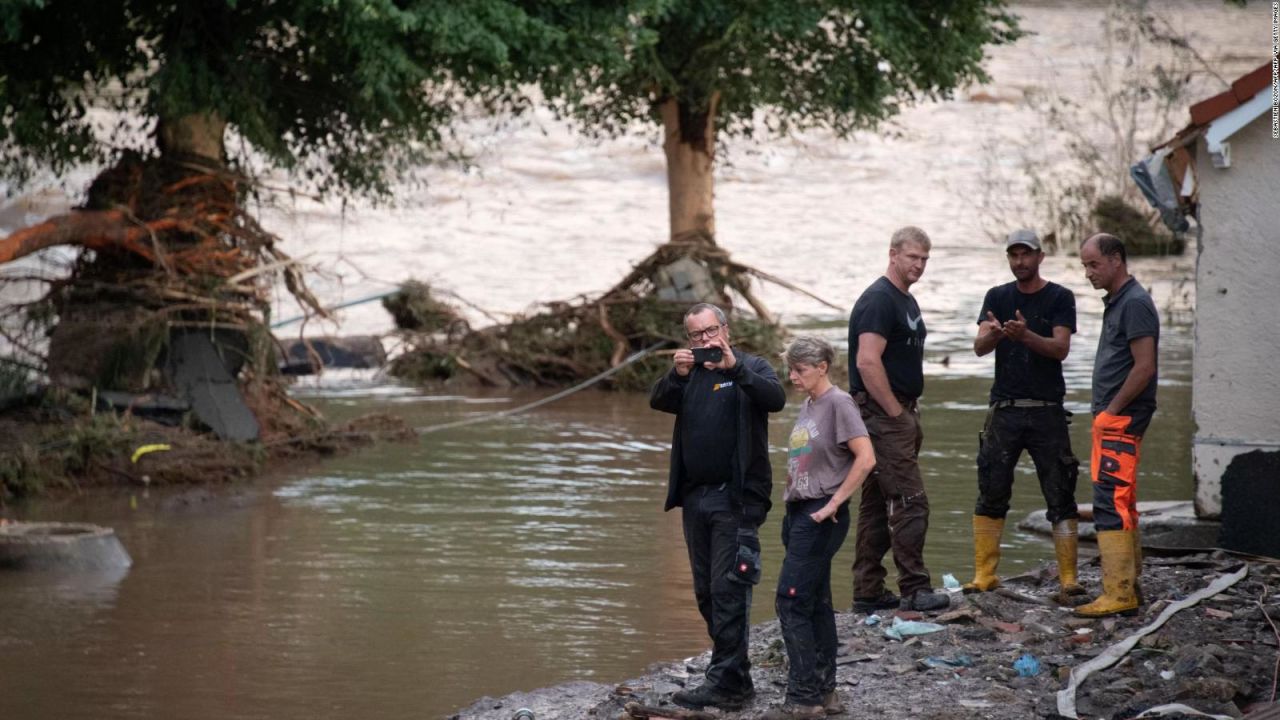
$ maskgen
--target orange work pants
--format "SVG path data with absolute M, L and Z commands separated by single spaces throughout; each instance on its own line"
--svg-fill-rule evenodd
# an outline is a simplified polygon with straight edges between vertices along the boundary
M 1094 501 L 1094 522 L 1097 530 L 1136 530 L 1138 525 L 1137 498 L 1137 476 L 1142 436 L 1127 434 L 1132 418 L 1121 415 L 1113 415 L 1104 411 L 1095 416 L 1092 427 L 1092 444 L 1090 462 Z

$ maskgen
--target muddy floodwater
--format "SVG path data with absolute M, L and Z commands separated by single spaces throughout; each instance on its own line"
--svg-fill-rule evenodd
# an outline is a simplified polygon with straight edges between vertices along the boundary
M 693 605 L 678 513 L 662 513 L 671 420 L 650 410 L 643 395 L 585 392 L 522 416 L 424 436 L 420 443 L 384 446 L 270 478 L 252 488 L 174 493 L 132 493 L 23 508 L 25 518 L 93 521 L 115 527 L 136 562 L 132 569 L 114 578 L 0 574 L 0 718 L 160 718 L 439 717 L 477 698 L 574 679 L 621 680 L 654 661 L 693 654 L 704 648 L 704 633 Z M 971 569 L 969 523 L 975 487 L 973 453 L 988 381 L 976 375 L 948 371 L 928 378 L 924 468 L 934 510 L 926 555 L 937 585 L 946 571 L 965 581 Z M 1149 499 L 1189 498 L 1188 326 L 1169 326 L 1162 344 L 1161 408 L 1144 447 L 1141 497 Z M 425 426 L 517 405 L 538 394 L 456 397 L 385 385 L 342 388 L 330 384 L 307 395 L 335 419 L 371 410 L 391 411 Z M 782 555 L 774 516 L 764 528 L 765 574 L 752 615 L 758 621 L 772 617 L 771 591 Z M 1005 535 L 1004 572 L 1051 556 L 1047 540 L 1011 531 Z M 1024 461 L 1014 500 L 1015 511 L 1030 511 L 1041 504 L 1029 461 Z M 775 473 L 782 473 L 793 405 L 773 420 Z M 837 559 L 836 605 L 849 607 L 851 541 Z M 1083 414 L 1087 367 L 1072 362 L 1070 406 Z M 934 319 L 939 338 L 959 333 L 965 319 Z M 1086 316 L 1078 346 L 1088 347 L 1099 318 Z M 1085 448 L 1086 422 L 1074 424 L 1076 448 Z
M 423 436 L 419 443 L 385 446 L 282 472 L 246 487 L 100 495 L 12 509 L 19 518 L 94 522 L 114 526 L 136 564 L 112 576 L 0 575 L 0 718 L 181 718 L 199 720 L 440 717 L 478 698 L 575 679 L 622 680 L 654 662 L 700 652 L 706 637 L 693 605 L 678 513 L 662 514 L 671 418 L 649 410 L 644 396 L 587 391 L 525 415 Z M 892 138 L 861 136 L 842 142 L 815 132 L 768 143 L 731 145 L 717 188 L 720 240 L 737 258 L 794 282 L 846 308 L 839 312 L 770 286 L 761 295 L 793 328 L 822 333 L 843 346 L 848 307 L 885 266 L 887 236 L 899 224 L 918 223 L 934 237 L 933 259 L 916 291 L 928 325 L 923 466 L 933 511 L 925 556 L 937 585 L 948 572 L 964 582 L 972 569 L 969 525 L 975 491 L 974 452 L 993 364 L 969 350 L 979 306 L 987 287 L 1010 280 L 1001 249 L 982 234 L 972 201 L 985 152 L 1032 130 L 1033 117 L 1014 102 L 1028 88 L 1058 85 L 1086 93 L 1085 66 L 1095 53 L 1099 4 L 1018 5 L 1034 35 L 991 53 L 992 81 L 976 94 L 909 110 Z M 425 190 L 394 211 L 304 205 L 266 210 L 263 223 L 283 236 L 287 250 L 333 272 L 313 285 L 326 302 L 349 300 L 417 275 L 496 313 L 606 289 L 665 237 L 665 178 L 656 136 L 591 143 L 540 115 L 493 130 L 481 124 L 469 135 L 475 168 L 432 167 Z M 1162 315 L 1160 409 L 1144 444 L 1140 496 L 1148 500 L 1189 498 L 1193 247 L 1183 258 L 1135 261 L 1131 269 L 1153 292 Z M 515 406 L 546 392 L 459 395 L 419 391 L 368 377 L 348 384 L 332 376 L 297 393 L 336 420 L 371 411 L 393 412 L 420 428 Z M 1268 8 L 1212 2 L 1167 4 L 1176 28 L 1195 32 L 1202 52 L 1230 79 L 1260 64 L 1270 48 Z M 1102 304 L 1072 256 L 1049 257 L 1042 273 L 1076 290 L 1081 323 L 1066 370 L 1077 455 L 1087 449 L 1087 393 Z M 752 612 L 756 621 L 772 617 L 771 590 L 782 558 L 776 512 L 764 528 L 765 575 Z M 1004 535 L 1003 573 L 1051 556 L 1048 541 L 1012 530 Z M 319 332 L 373 333 L 390 325 L 378 306 L 365 304 Z M 1013 496 L 1015 515 L 1042 505 L 1026 458 Z M 781 475 L 794 401 L 772 421 L 774 472 Z M 836 562 L 836 606 L 850 603 L 852 537 Z M 1087 480 L 1076 497 L 1089 501 Z

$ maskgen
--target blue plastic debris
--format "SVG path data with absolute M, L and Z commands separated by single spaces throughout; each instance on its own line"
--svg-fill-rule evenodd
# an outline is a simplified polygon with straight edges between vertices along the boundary
M 961 589 L 961 585 L 953 574 L 948 573 L 943 575 L 943 588 L 949 590 L 957 590 Z
M 1030 654 L 1023 654 L 1013 663 L 1013 667 L 1020 677 L 1033 677 L 1039 674 L 1041 670 L 1041 665 L 1037 658 Z
M 902 621 L 901 618 L 895 616 L 891 626 L 884 630 L 885 636 L 895 640 L 901 640 L 907 636 L 917 636 L 941 631 L 945 629 L 943 625 L 932 623 L 913 621 Z
M 881 618 L 876 614 L 870 614 L 864 621 L 864 625 L 869 626 L 873 626 L 877 625 L 881 622 Z

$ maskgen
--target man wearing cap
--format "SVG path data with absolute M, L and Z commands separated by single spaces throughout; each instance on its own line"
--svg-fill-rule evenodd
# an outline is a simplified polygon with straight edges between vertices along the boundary
M 979 492 L 973 517 L 975 578 L 964 586 L 965 593 L 990 591 L 998 587 L 999 545 L 1012 492 L 1015 468 L 1024 449 L 1032 457 L 1052 528 L 1061 589 L 1056 598 L 1065 605 L 1086 592 L 1077 582 L 1077 506 L 1074 498 L 1079 464 L 1071 449 L 1068 428 L 1070 414 L 1063 406 L 1065 391 L 1062 363 L 1069 352 L 1071 335 L 1076 331 L 1075 299 L 1071 290 L 1042 278 L 1038 269 L 1045 257 L 1038 237 L 1034 231 L 1020 228 L 1007 236 L 1006 255 L 1014 281 L 988 289 L 980 312 L 974 350 L 979 357 L 996 352 L 995 377 L 989 396 L 989 408 L 979 439 L 977 462 Z

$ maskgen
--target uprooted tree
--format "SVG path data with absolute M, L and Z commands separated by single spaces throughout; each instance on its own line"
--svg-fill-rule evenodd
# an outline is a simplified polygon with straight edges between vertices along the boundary
M 958 0 L 951 2 L 902 2 L 898 0 L 667 0 L 632 14 L 626 38 L 635 43 L 621 56 L 607 48 L 597 63 L 554 65 L 540 75 L 543 93 L 560 113 L 575 120 L 589 136 L 614 136 L 656 124 L 662 129 L 668 182 L 670 242 L 637 264 L 636 272 L 600 297 L 573 304 L 561 303 L 460 344 L 448 338 L 411 339 L 419 353 L 411 354 L 400 370 L 418 377 L 452 377 L 460 371 L 483 382 L 563 382 L 619 365 L 621 337 L 633 351 L 665 338 L 675 342 L 680 312 L 695 300 L 732 305 L 731 289 L 748 302 L 756 318 L 735 312 L 735 340 L 744 340 L 748 323 L 755 339 L 776 341 L 748 347 L 762 353 L 777 349 L 778 329 L 756 331 L 776 321 L 752 291 L 750 275 L 768 277 L 732 262 L 715 241 L 714 170 L 720 136 L 782 135 L 803 128 L 826 127 L 839 137 L 874 127 L 912 101 L 942 97 L 971 80 L 985 79 L 982 63 L 986 46 L 1010 42 L 1020 35 L 1015 17 L 1004 11 L 1003 0 Z M 692 287 L 674 288 L 659 275 L 673 263 L 692 261 L 700 267 L 675 275 L 704 277 L 701 293 Z M 634 388 L 643 377 L 614 379 L 614 384 Z M 666 284 L 665 300 L 652 291 Z
M 305 305 L 322 312 L 305 289 L 303 271 L 278 248 L 278 240 L 246 210 L 246 201 L 267 190 L 259 178 L 270 171 L 287 179 L 273 183 L 319 195 L 388 197 L 403 172 L 437 153 L 451 117 L 464 108 L 521 107 L 528 102 L 516 90 L 550 64 L 566 65 L 602 46 L 621 47 L 628 4 L 541 8 L 535 18 L 516 0 L 458 3 L 447 0 L 178 0 L 18 0 L 0 4 L 0 171 L 11 194 L 30 182 L 86 166 L 104 168 L 88 189 L 83 207 L 0 238 L 0 267 L 57 244 L 80 248 L 67 276 L 35 278 L 48 290 L 38 300 L 7 308 L 0 318 L 4 375 L 12 384 L 13 368 L 46 375 L 57 385 L 94 391 L 152 392 L 165 382 L 157 364 L 185 328 L 217 339 L 220 351 L 240 355 L 227 361 L 247 400 L 266 403 L 258 415 L 268 433 L 278 411 L 292 404 L 269 377 L 274 369 L 266 325 L 271 287 L 278 276 Z

